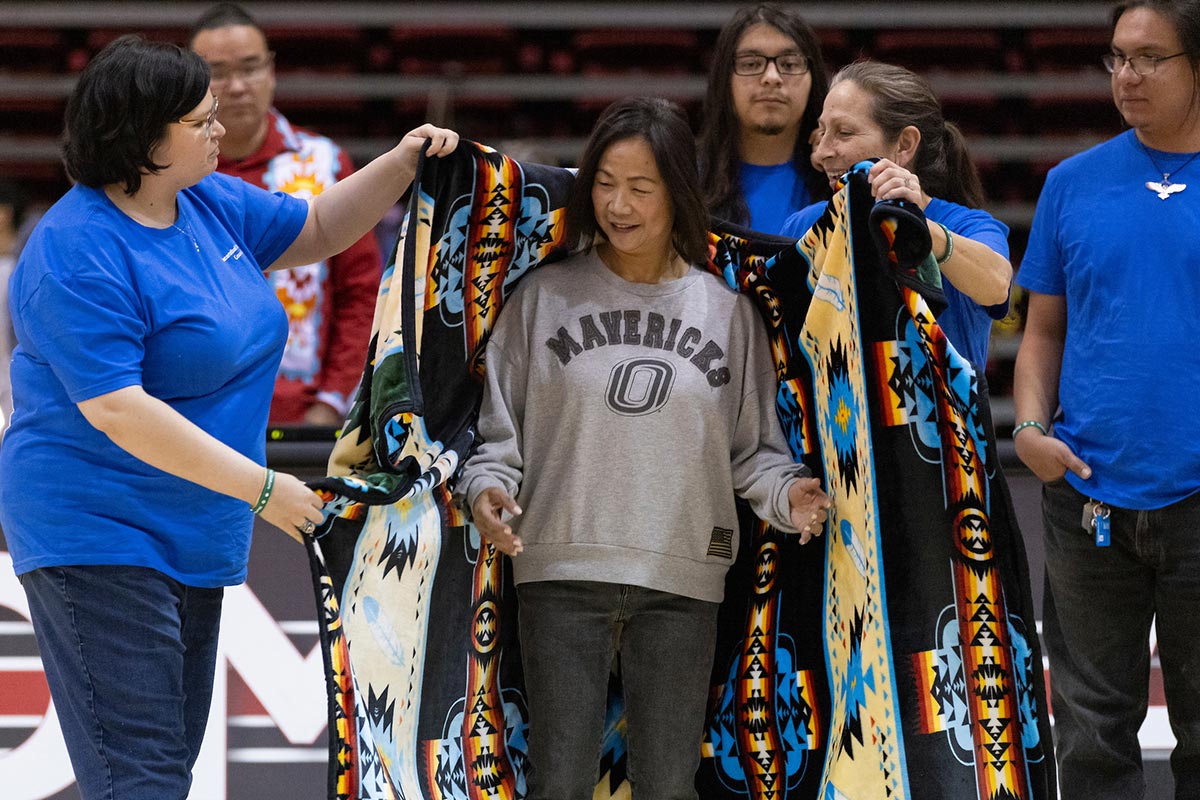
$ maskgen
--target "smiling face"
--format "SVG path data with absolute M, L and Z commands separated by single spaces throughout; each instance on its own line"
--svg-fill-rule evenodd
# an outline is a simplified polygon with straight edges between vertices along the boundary
M 1164 149 L 1173 149 L 1177 142 L 1186 149 L 1190 137 L 1194 137 L 1200 124 L 1200 114 L 1196 94 L 1196 79 L 1191 59 L 1185 56 L 1161 61 L 1152 74 L 1138 76 L 1126 64 L 1112 74 L 1111 82 L 1114 101 L 1123 118 L 1150 144 L 1157 144 Z M 1122 14 L 1115 27 L 1112 40 L 1112 52 L 1124 56 L 1168 56 L 1184 51 L 1179 35 L 1170 19 L 1148 7 L 1137 7 Z
M 731 76 L 731 93 L 735 113 L 744 131 L 764 135 L 798 134 L 812 84 L 811 71 L 798 75 L 781 75 L 773 61 L 759 75 L 739 75 L 735 73 Z M 789 55 L 802 55 L 799 45 L 782 31 L 764 23 L 757 23 L 745 29 L 735 49 L 735 57 L 754 54 L 770 57 Z
M 869 158 L 887 158 L 906 168 L 911 156 L 902 154 L 898 141 L 889 142 L 883 130 L 872 118 L 874 97 L 851 80 L 842 80 L 832 86 L 826 97 L 814 140 L 815 144 L 812 157 L 813 166 L 826 174 L 832 187 L 844 172 L 856 163 Z
M 637 137 L 614 141 L 606 150 L 599 161 L 591 193 L 594 213 L 598 227 L 615 253 L 628 260 L 656 259 L 664 263 L 673 250 L 673 207 L 652 151 L 647 140 Z

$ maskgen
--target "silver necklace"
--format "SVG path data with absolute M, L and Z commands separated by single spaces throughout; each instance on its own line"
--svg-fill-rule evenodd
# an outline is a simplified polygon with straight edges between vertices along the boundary
M 197 241 L 193 233 L 192 233 L 190 224 L 184 221 L 184 225 L 188 227 L 186 231 L 175 223 L 171 223 L 171 226 L 190 239 L 197 253 L 200 253 L 200 249 Z
M 1162 182 L 1147 181 L 1144 185 L 1147 189 L 1156 193 L 1160 200 L 1166 200 L 1172 195 L 1183 191 L 1187 188 L 1187 184 L 1171 182 L 1170 175 L 1178 173 L 1188 166 L 1195 159 L 1200 156 L 1200 152 L 1195 153 L 1178 167 L 1168 172 L 1163 169 L 1154 158 L 1149 149 L 1138 139 L 1139 144 L 1156 170 L 1162 173 Z

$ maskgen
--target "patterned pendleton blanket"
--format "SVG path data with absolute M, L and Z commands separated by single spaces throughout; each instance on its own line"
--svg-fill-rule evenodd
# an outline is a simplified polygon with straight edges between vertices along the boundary
M 1023 547 L 991 435 L 984 381 L 946 342 L 929 308 L 944 299 L 916 278 L 930 243 L 920 212 L 875 205 L 859 172 L 835 198 L 824 217 L 800 243 L 715 225 L 709 268 L 755 299 L 767 326 L 781 381 L 778 406 L 792 450 L 821 476 L 835 504 L 824 538 L 804 548 L 743 513 L 741 557 L 728 576 L 698 787 L 702 798 L 990 800 L 1054 797 L 1046 701 Z M 330 475 L 316 486 L 326 498 L 326 520 L 309 548 L 322 614 L 330 710 L 330 798 L 520 798 L 525 796 L 527 714 L 523 697 L 513 589 L 505 558 L 490 548 L 450 502 L 449 481 L 471 446 L 484 344 L 506 297 L 522 273 L 562 256 L 562 209 L 572 177 L 567 170 L 522 163 L 464 141 L 455 156 L 422 162 L 397 250 L 381 281 L 369 361 L 357 401 L 331 458 Z M 627 798 L 619 677 L 615 676 L 596 798 Z

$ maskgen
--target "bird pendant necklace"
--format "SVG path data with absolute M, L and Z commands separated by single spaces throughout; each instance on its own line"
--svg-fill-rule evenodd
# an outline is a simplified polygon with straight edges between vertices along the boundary
M 1162 175 L 1162 182 L 1148 181 L 1144 184 L 1147 189 L 1157 194 L 1159 200 L 1166 200 L 1173 195 L 1182 192 L 1187 188 L 1187 184 L 1172 182 L 1170 178 L 1171 174 L 1178 174 L 1200 155 L 1200 152 L 1194 153 L 1180 166 L 1170 171 L 1164 170 L 1154 158 L 1149 149 L 1138 139 L 1139 144 L 1152 164 Z

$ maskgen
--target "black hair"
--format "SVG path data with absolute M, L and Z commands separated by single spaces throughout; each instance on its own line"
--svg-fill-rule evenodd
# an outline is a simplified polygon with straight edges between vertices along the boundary
M 613 103 L 604 110 L 594 128 L 584 150 L 568 201 L 566 213 L 567 238 L 572 244 L 592 239 L 598 228 L 592 197 L 592 189 L 600 161 L 610 146 L 617 142 L 630 139 L 641 139 L 647 143 L 653 155 L 672 209 L 672 245 L 688 264 L 702 265 L 708 261 L 708 217 L 699 186 L 694 139 L 685 114 L 677 104 L 661 98 L 627 98 Z
M 62 148 L 66 171 L 74 181 L 93 188 L 120 183 L 128 195 L 139 191 L 143 175 L 167 168 L 152 161 L 152 152 L 165 135 L 168 126 L 194 109 L 205 97 L 210 81 L 208 64 L 199 56 L 174 44 L 149 41 L 133 33 L 116 39 L 99 52 L 82 72 L 67 102 Z
M 262 28 L 254 17 L 241 6 L 235 3 L 220 3 L 213 6 L 203 13 L 196 21 L 190 33 L 188 41 L 189 47 L 194 43 L 196 38 L 202 31 L 234 26 L 249 26 L 263 33 Z
M 808 63 L 811 86 L 794 149 L 792 162 L 797 172 L 803 176 L 814 201 L 829 196 L 828 179 L 811 167 L 811 134 L 816 128 L 828 87 L 827 71 L 815 31 L 797 14 L 774 4 L 759 4 L 740 8 L 720 31 L 714 49 L 708 80 L 699 141 L 701 181 L 707 206 L 715 216 L 742 224 L 749 224 L 749 212 L 740 185 L 740 128 L 732 98 L 732 77 L 737 45 L 744 32 L 753 25 L 761 23 L 776 29 L 793 40 Z
M 1192 105 L 1193 109 L 1200 103 L 1200 0 L 1132 0 L 1115 6 L 1112 14 L 1110 34 L 1114 33 L 1118 22 L 1125 12 L 1138 8 L 1146 8 L 1160 14 L 1170 22 L 1174 27 L 1191 66 L 1193 81 Z

